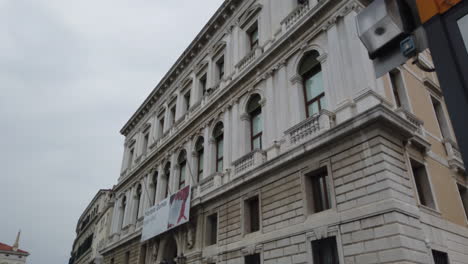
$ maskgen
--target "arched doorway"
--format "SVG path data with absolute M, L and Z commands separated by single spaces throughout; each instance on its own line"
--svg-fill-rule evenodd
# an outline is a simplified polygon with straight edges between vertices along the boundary
M 177 244 L 172 235 L 168 236 L 162 253 L 162 259 L 161 263 L 174 264 L 176 264 L 175 259 L 177 258 L 178 252 L 177 248 Z

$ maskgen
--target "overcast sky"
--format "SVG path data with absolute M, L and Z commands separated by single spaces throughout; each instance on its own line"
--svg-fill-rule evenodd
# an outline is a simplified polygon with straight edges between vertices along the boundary
M 221 4 L 222 0 L 47 0 L 0 0 L 0 242 L 12 245 L 19 228 L 23 231 L 19 247 L 31 253 L 27 264 L 68 264 L 77 218 L 100 188 L 111 188 L 118 178 L 123 150 L 123 137 L 118 132 Z

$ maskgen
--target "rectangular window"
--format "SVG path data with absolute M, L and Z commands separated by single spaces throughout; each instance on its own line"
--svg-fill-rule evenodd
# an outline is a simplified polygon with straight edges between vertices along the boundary
M 126 264 L 130 264 L 130 253 L 128 250 L 125 254 L 124 264 L 125 263 Z
M 328 181 L 328 175 L 326 166 L 317 170 L 306 175 L 306 189 L 310 212 L 311 213 L 318 213 L 327 210 L 331 208 L 329 184 Z
M 217 242 L 217 237 L 218 221 L 218 217 L 216 213 L 207 217 L 206 230 L 206 244 L 207 246 L 216 244 Z
M 313 241 L 312 244 L 313 264 L 339 264 L 339 260 L 338 256 L 336 240 L 334 236 L 329 238 L 323 239 Z
M 432 250 L 433 257 L 434 261 L 434 264 L 449 264 L 448 256 L 447 253 L 435 250 Z
M 222 56 L 216 63 L 218 74 L 218 80 L 220 80 L 224 77 L 225 69 L 224 56 Z
M 144 136 L 143 142 L 143 146 L 142 151 L 143 155 L 145 155 L 147 151 L 149 139 L 149 131 L 147 131 Z
M 447 119 L 446 119 L 443 108 L 440 101 L 431 96 L 431 99 L 434 110 L 441 134 L 443 138 L 449 138 L 448 127 Z
M 261 262 L 260 254 L 256 253 L 258 254 L 254 254 L 246 256 L 245 257 L 245 264 L 260 264 Z
M 411 163 L 412 170 L 419 199 L 420 203 L 425 206 L 435 209 L 435 204 L 432 193 L 429 180 L 426 169 L 424 165 L 412 159 L 411 159 L 410 163 Z
M 114 258 L 111 258 L 110 264 L 114 264 L 115 262 Z
M 303 77 L 305 94 L 307 117 L 309 117 L 319 113 L 322 109 L 326 108 L 325 96 L 323 80 L 323 76 L 320 63 L 304 74 Z
M 259 198 L 260 197 L 256 196 L 244 201 L 244 227 L 245 233 L 250 233 L 255 232 L 260 230 L 260 219 L 259 202 Z
M 205 96 L 207 88 L 207 75 L 205 74 L 199 79 L 201 95 L 204 96 Z
M 158 171 L 155 171 L 153 175 L 153 185 L 152 185 L 154 193 L 153 201 L 153 205 L 156 205 L 157 195 L 158 178 Z
M 128 164 L 129 169 L 133 164 L 134 148 L 133 148 L 129 151 Z
M 170 122 L 171 126 L 174 125 L 175 121 L 176 113 L 176 105 L 174 105 L 170 110 Z
M 400 71 L 396 70 L 389 73 L 391 85 L 396 107 L 399 108 L 401 107 L 407 110 L 409 109 L 409 108 L 406 102 L 405 98 L 403 98 L 404 93 L 404 89 L 405 89 L 402 75 Z
M 458 188 L 462 202 L 464 208 L 465 214 L 468 220 L 468 188 L 464 186 L 457 183 Z
M 253 50 L 258 46 L 259 42 L 259 36 L 258 25 L 256 21 L 248 30 L 247 33 L 249 37 L 249 41 L 251 50 Z
M 159 119 L 158 137 L 159 138 L 161 138 L 164 132 L 164 124 L 165 120 L 164 115 L 163 113 Z
M 189 91 L 185 93 L 184 97 L 185 113 L 187 113 L 189 111 L 191 102 L 190 91 Z

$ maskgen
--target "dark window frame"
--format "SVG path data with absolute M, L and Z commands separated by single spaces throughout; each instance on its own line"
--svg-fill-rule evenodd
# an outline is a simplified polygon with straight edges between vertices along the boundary
M 316 264 L 340 264 L 338 251 L 337 240 L 335 236 L 312 241 L 311 243 L 313 259 L 313 263 Z M 332 252 L 331 253 L 331 255 L 327 256 L 324 254 Z M 331 259 L 327 258 L 331 256 L 332 258 Z M 327 259 L 330 261 L 325 261 Z
M 209 246 L 217 244 L 218 236 L 218 214 L 217 212 L 211 214 L 206 217 L 207 224 L 206 225 L 206 245 Z
M 309 105 L 311 105 L 317 102 L 318 104 L 318 110 L 319 112 L 323 109 L 321 103 L 321 99 L 325 97 L 325 89 L 323 92 L 307 101 L 307 89 L 306 82 L 312 77 L 321 72 L 322 72 L 322 68 L 320 63 L 319 63 L 313 67 L 308 71 L 303 74 L 302 73 L 303 87 L 304 98 L 306 111 L 306 116 L 308 119 L 311 115 L 309 112 Z
M 258 47 L 259 43 L 259 37 L 260 39 L 259 32 L 258 21 L 255 21 L 249 28 L 247 31 L 248 37 L 249 38 L 250 50 L 253 51 Z M 256 38 L 253 37 L 256 35 Z

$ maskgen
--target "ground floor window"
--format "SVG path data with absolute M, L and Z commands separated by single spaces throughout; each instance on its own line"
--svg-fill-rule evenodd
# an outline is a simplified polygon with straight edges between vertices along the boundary
M 447 253 L 438 251 L 436 250 L 432 250 L 432 252 L 434 260 L 434 264 L 449 264 L 448 256 Z
M 339 260 L 338 256 L 336 239 L 335 237 L 332 237 L 313 241 L 312 244 L 313 264 L 339 264 Z
M 261 262 L 260 254 L 256 253 L 258 254 L 256 254 L 245 256 L 245 264 L 260 264 Z

